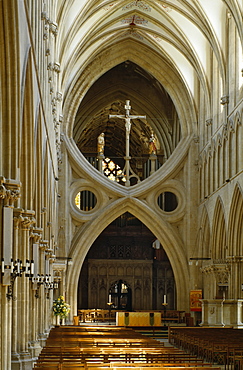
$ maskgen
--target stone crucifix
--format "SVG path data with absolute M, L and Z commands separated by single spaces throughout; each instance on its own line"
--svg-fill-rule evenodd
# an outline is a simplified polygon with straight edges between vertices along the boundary
M 125 106 L 125 115 L 109 115 L 109 118 L 118 118 L 123 119 L 125 120 L 126 136 L 126 155 L 124 159 L 125 159 L 125 166 L 123 171 L 126 177 L 126 181 L 125 184 L 126 186 L 130 186 L 130 178 L 135 177 L 140 181 L 139 177 L 134 173 L 130 166 L 130 159 L 131 159 L 129 150 L 130 142 L 131 118 L 132 119 L 146 119 L 146 116 L 132 115 L 130 115 L 130 110 L 131 108 L 129 99 L 128 101 L 127 99 L 124 108 Z

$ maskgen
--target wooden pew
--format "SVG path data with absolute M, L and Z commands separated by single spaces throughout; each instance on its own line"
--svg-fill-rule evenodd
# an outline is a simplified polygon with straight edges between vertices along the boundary
M 46 343 L 46 345 L 42 350 L 35 365 L 34 369 L 47 369 L 51 370 L 58 369 L 81 369 L 96 368 L 101 370 L 106 368 L 110 368 L 122 370 L 122 368 L 136 367 L 136 369 L 143 368 L 171 368 L 190 368 L 190 370 L 194 368 L 201 368 L 205 369 L 210 366 L 194 355 L 186 353 L 179 349 L 166 347 L 162 344 L 154 339 L 148 338 L 140 334 L 135 332 L 131 329 L 115 327 L 92 327 L 78 327 L 64 326 L 52 329 Z
M 240 369 L 243 364 L 243 334 L 242 330 L 230 328 L 171 328 L 169 330 L 169 342 L 179 348 L 187 351 L 198 356 L 202 357 L 207 361 L 214 362 L 225 366 L 225 369 Z M 237 356 L 233 354 L 237 352 Z

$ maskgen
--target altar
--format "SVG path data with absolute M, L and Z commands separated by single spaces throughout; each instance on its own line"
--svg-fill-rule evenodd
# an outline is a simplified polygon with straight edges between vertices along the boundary
M 116 325 L 119 326 L 141 326 L 145 327 L 154 326 L 161 326 L 161 312 L 151 312 L 147 311 L 149 312 L 116 312 Z

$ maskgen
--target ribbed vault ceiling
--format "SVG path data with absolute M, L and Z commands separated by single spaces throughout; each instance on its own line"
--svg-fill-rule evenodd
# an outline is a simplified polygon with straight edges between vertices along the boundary
M 96 146 L 97 137 L 101 132 L 105 132 L 107 154 L 123 156 L 125 143 L 124 121 L 117 119 L 108 120 L 108 114 L 124 113 L 125 100 L 130 99 L 132 107 L 132 114 L 146 115 L 147 120 L 134 120 L 131 135 L 132 156 L 140 156 L 148 151 L 148 140 L 152 129 L 156 135 L 160 152 L 169 157 L 180 140 L 180 136 L 178 107 L 175 103 L 176 86 L 168 76 L 166 86 L 153 76 L 153 59 L 148 57 L 154 53 L 161 59 L 161 74 L 166 76 L 167 70 L 164 66 L 168 65 L 183 82 L 185 90 L 195 103 L 195 112 L 198 112 L 198 85 L 202 89 L 205 99 L 208 119 L 211 114 L 211 106 L 212 60 L 216 69 L 220 72 L 222 97 L 225 93 L 227 86 L 225 64 L 227 57 L 225 53 L 225 30 L 229 22 L 234 22 L 240 40 L 242 43 L 242 0 L 152 0 L 118 1 L 59 0 L 57 8 L 59 29 L 58 47 L 60 63 L 63 69 L 62 80 L 64 103 L 83 77 L 83 71 L 89 69 L 92 74 L 92 64 L 106 49 L 111 48 L 116 54 L 116 47 L 124 40 L 130 41 L 135 48 L 134 53 L 140 55 L 141 63 L 136 64 L 126 56 L 126 48 L 124 48 L 124 62 L 112 67 L 109 66 L 109 58 L 100 60 L 102 71 L 105 67 L 106 72 L 93 77 L 91 84 L 83 96 L 83 91 L 79 92 L 82 97 L 76 110 L 76 118 L 73 116 L 73 138 L 82 151 L 92 151 Z M 141 53 L 141 47 L 147 51 L 145 55 Z M 172 91 L 169 96 L 167 91 Z
M 130 137 L 131 157 L 141 157 L 149 152 L 149 140 L 153 131 L 158 140 L 156 141 L 158 153 L 162 155 L 166 152 L 171 153 L 173 149 L 172 133 L 177 121 L 177 117 L 174 105 L 165 90 L 152 76 L 132 62 L 126 61 L 110 70 L 98 79 L 90 89 L 84 98 L 78 110 L 75 121 L 73 137 L 81 151 L 85 153 L 89 153 L 96 152 L 97 144 L 97 138 L 103 131 L 105 135 L 105 155 L 112 157 L 124 157 L 125 149 L 125 125 L 124 120 L 117 118 L 108 119 L 109 114 L 116 115 L 125 114 L 124 104 L 126 100 L 132 98 L 131 104 L 132 108 L 131 113 L 137 115 L 146 115 L 149 119 L 133 119 Z M 164 143 L 160 146 L 159 142 Z

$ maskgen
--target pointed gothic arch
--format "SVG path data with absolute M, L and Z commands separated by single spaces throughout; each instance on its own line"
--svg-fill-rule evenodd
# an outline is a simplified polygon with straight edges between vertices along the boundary
M 227 238 L 227 231 L 226 226 L 225 213 L 223 204 L 222 199 L 218 198 L 214 209 L 214 213 L 212 225 L 212 258 L 215 260 L 225 260 L 226 256 Z
M 208 211 L 204 205 L 201 218 L 200 227 L 198 233 L 198 247 L 197 245 L 198 251 L 198 256 L 202 257 L 203 258 L 210 258 L 211 256 L 211 246 L 210 244 L 211 240 L 210 227 Z
M 231 203 L 230 211 L 229 216 L 229 227 L 228 248 L 228 252 L 229 256 L 242 256 L 243 252 L 243 236 L 242 232 L 243 228 L 243 190 L 240 184 L 237 184 L 235 187 Z
M 144 45 L 140 45 L 140 53 L 144 56 L 141 58 L 135 51 L 138 46 L 136 41 L 132 40 L 123 40 L 116 45 L 113 45 L 101 51 L 99 55 L 94 58 L 87 68 L 81 71 L 77 78 L 72 83 L 67 91 L 64 103 L 64 111 L 66 126 L 64 130 L 68 137 L 72 137 L 73 126 L 75 117 L 79 106 L 83 98 L 89 89 L 97 79 L 110 69 L 123 62 L 129 60 L 146 70 L 157 79 L 167 91 L 174 103 L 181 123 L 182 137 L 191 135 L 196 119 L 196 114 L 191 94 L 187 87 L 173 67 L 169 62 L 164 60 L 156 53 L 152 49 L 148 54 L 148 50 Z M 150 63 L 151 56 L 151 52 L 155 60 L 152 67 Z M 107 52 L 109 55 L 109 59 L 107 59 Z
M 77 233 L 71 249 L 70 256 L 74 262 L 71 270 L 68 271 L 67 276 L 67 283 L 70 301 L 72 302 L 73 310 L 77 307 L 76 295 L 72 293 L 77 291 L 79 275 L 83 261 L 90 247 L 106 226 L 123 213 L 128 212 L 132 214 L 145 224 L 162 244 L 171 263 L 175 278 L 176 286 L 181 288 L 177 290 L 177 296 L 178 308 L 183 305 L 188 305 L 188 279 L 189 277 L 188 264 L 183 253 L 183 242 L 176 237 L 170 224 L 163 222 L 156 222 L 157 216 L 149 207 L 139 200 L 126 198 L 127 199 L 121 199 L 109 206 L 92 222 L 85 226 L 85 231 L 82 227 Z
M 243 150 L 243 144 L 242 131 L 243 133 L 241 119 L 240 114 L 238 111 L 235 116 L 235 146 L 234 148 L 236 153 L 235 157 L 236 169 L 236 175 L 242 168 L 242 163 L 241 154 Z

